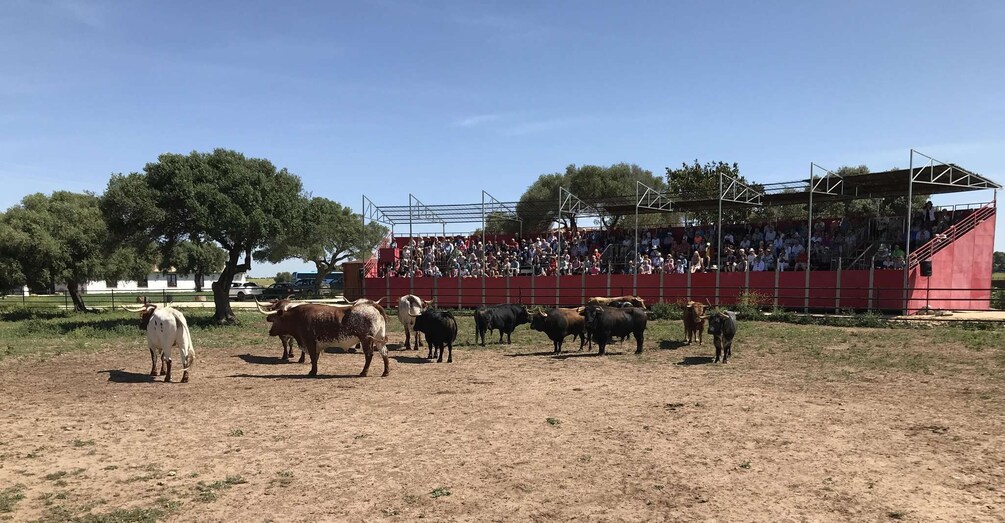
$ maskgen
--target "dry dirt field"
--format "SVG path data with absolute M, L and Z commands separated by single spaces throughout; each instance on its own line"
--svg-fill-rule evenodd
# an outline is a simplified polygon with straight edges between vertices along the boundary
M 40 321 L 0 322 L 0 422 L 0 520 L 27 521 L 673 521 L 1004 521 L 1005 517 L 1004 332 L 949 328 L 896 330 L 743 323 L 729 365 L 711 364 L 712 345 L 682 346 L 680 322 L 652 322 L 643 356 L 635 356 L 630 340 L 605 358 L 576 350 L 554 357 L 544 336 L 521 326 L 511 346 L 474 347 L 471 320 L 464 318 L 453 364 L 435 364 L 399 347 L 403 337 L 393 317 L 391 376 L 381 379 L 379 357 L 367 378 L 357 378 L 363 355 L 332 351 L 321 356 L 319 379 L 304 378 L 308 365 L 278 363 L 279 345 L 259 317 L 243 316 L 243 327 L 215 328 L 192 323 L 198 359 L 188 384 L 150 382 L 146 344 L 132 319 L 120 314 L 98 326 Z

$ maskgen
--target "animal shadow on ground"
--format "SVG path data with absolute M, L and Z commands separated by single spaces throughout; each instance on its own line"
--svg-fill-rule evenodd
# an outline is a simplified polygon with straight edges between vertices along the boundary
M 237 356 L 245 362 L 247 363 L 263 365 L 271 365 L 286 364 L 290 361 L 285 361 L 279 357 L 254 355 L 250 354 L 242 354 Z
M 680 362 L 675 365 L 689 366 L 694 365 L 700 365 L 713 363 L 714 359 L 713 357 L 705 356 L 689 356 L 685 358 Z
M 546 356 L 553 355 L 555 351 L 548 350 L 550 351 L 545 351 L 529 353 L 515 353 L 507 354 L 504 356 L 510 357 L 514 357 L 537 356 Z
M 155 377 L 151 377 L 149 373 L 139 373 L 127 371 L 120 369 L 111 369 L 109 370 L 100 371 L 97 373 L 108 373 L 109 377 L 108 381 L 119 383 L 146 383 L 155 381 Z
M 327 375 L 319 374 L 315 376 L 309 376 L 305 373 L 300 374 L 277 374 L 267 375 L 245 374 L 234 374 L 227 377 L 234 378 L 249 378 L 272 379 L 289 379 L 293 380 L 298 379 L 305 379 L 309 380 L 316 379 L 342 379 L 357 378 L 358 374 L 335 374 Z
M 407 364 L 426 364 L 435 361 L 434 359 L 428 359 L 424 357 L 416 356 L 402 356 L 397 355 L 389 357 L 398 363 Z M 422 350 L 418 351 L 422 353 Z
M 405 347 L 403 344 L 397 343 L 388 343 L 385 347 L 390 351 L 399 351 L 412 350 L 408 347 Z
M 352 354 L 361 353 L 360 349 L 353 348 L 347 349 L 336 347 L 329 347 L 324 349 L 324 352 L 330 354 Z
M 564 353 L 551 356 L 553 359 L 562 360 L 573 358 L 602 357 L 603 356 L 617 356 L 625 354 L 624 352 L 607 351 L 605 355 L 601 355 L 596 351 L 586 351 L 578 353 Z
M 664 350 L 675 350 L 683 347 L 687 345 L 687 343 L 682 341 L 674 340 L 661 340 L 659 344 L 659 349 Z

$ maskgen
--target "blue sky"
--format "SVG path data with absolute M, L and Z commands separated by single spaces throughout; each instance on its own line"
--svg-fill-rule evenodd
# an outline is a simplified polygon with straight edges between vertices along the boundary
M 1005 51 L 1003 2 L 592 2 L 409 2 L 397 0 L 327 2 L 6 0 L 0 4 L 0 209 L 16 204 L 25 194 L 63 189 L 102 192 L 111 173 L 137 171 L 162 153 L 230 147 L 298 173 L 308 190 L 359 209 L 363 193 L 379 204 L 406 204 L 410 191 L 426 203 L 477 202 L 483 189 L 503 200 L 515 199 L 540 174 L 563 170 L 567 164 L 636 163 L 656 173 L 690 160 L 738 162 L 745 177 L 765 183 L 806 177 L 811 161 L 828 168 L 864 164 L 876 170 L 907 166 L 910 147 L 1005 183 Z M 935 204 L 992 200 L 992 192 L 937 198 Z M 996 250 L 1005 250 L 1005 220 L 999 212 Z M 277 266 L 257 265 L 253 275 L 274 275 Z M 307 267 L 294 260 L 277 269 L 299 270 Z

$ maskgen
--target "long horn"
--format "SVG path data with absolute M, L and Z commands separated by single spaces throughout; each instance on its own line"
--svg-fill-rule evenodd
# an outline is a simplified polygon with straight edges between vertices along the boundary
M 270 311 L 263 309 L 256 296 L 255 301 L 255 302 L 259 312 L 266 316 L 268 316 L 274 314 L 279 311 Z
M 146 310 L 147 308 L 146 304 L 143 306 L 135 309 L 124 306 L 122 306 L 122 309 L 129 312 L 136 313 L 142 312 Z
M 376 306 L 376 304 L 380 304 L 380 302 L 384 300 L 384 297 L 381 297 L 381 298 L 373 302 Z

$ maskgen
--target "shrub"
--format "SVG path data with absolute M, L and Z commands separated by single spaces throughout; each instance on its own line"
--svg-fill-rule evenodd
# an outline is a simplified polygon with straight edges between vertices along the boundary
M 996 309 L 1001 310 L 1005 310 L 1005 289 L 997 289 L 992 292 L 990 307 Z
M 683 309 L 680 304 L 662 303 L 656 303 L 651 306 L 650 310 L 654 319 L 661 320 L 678 320 L 683 318 Z

